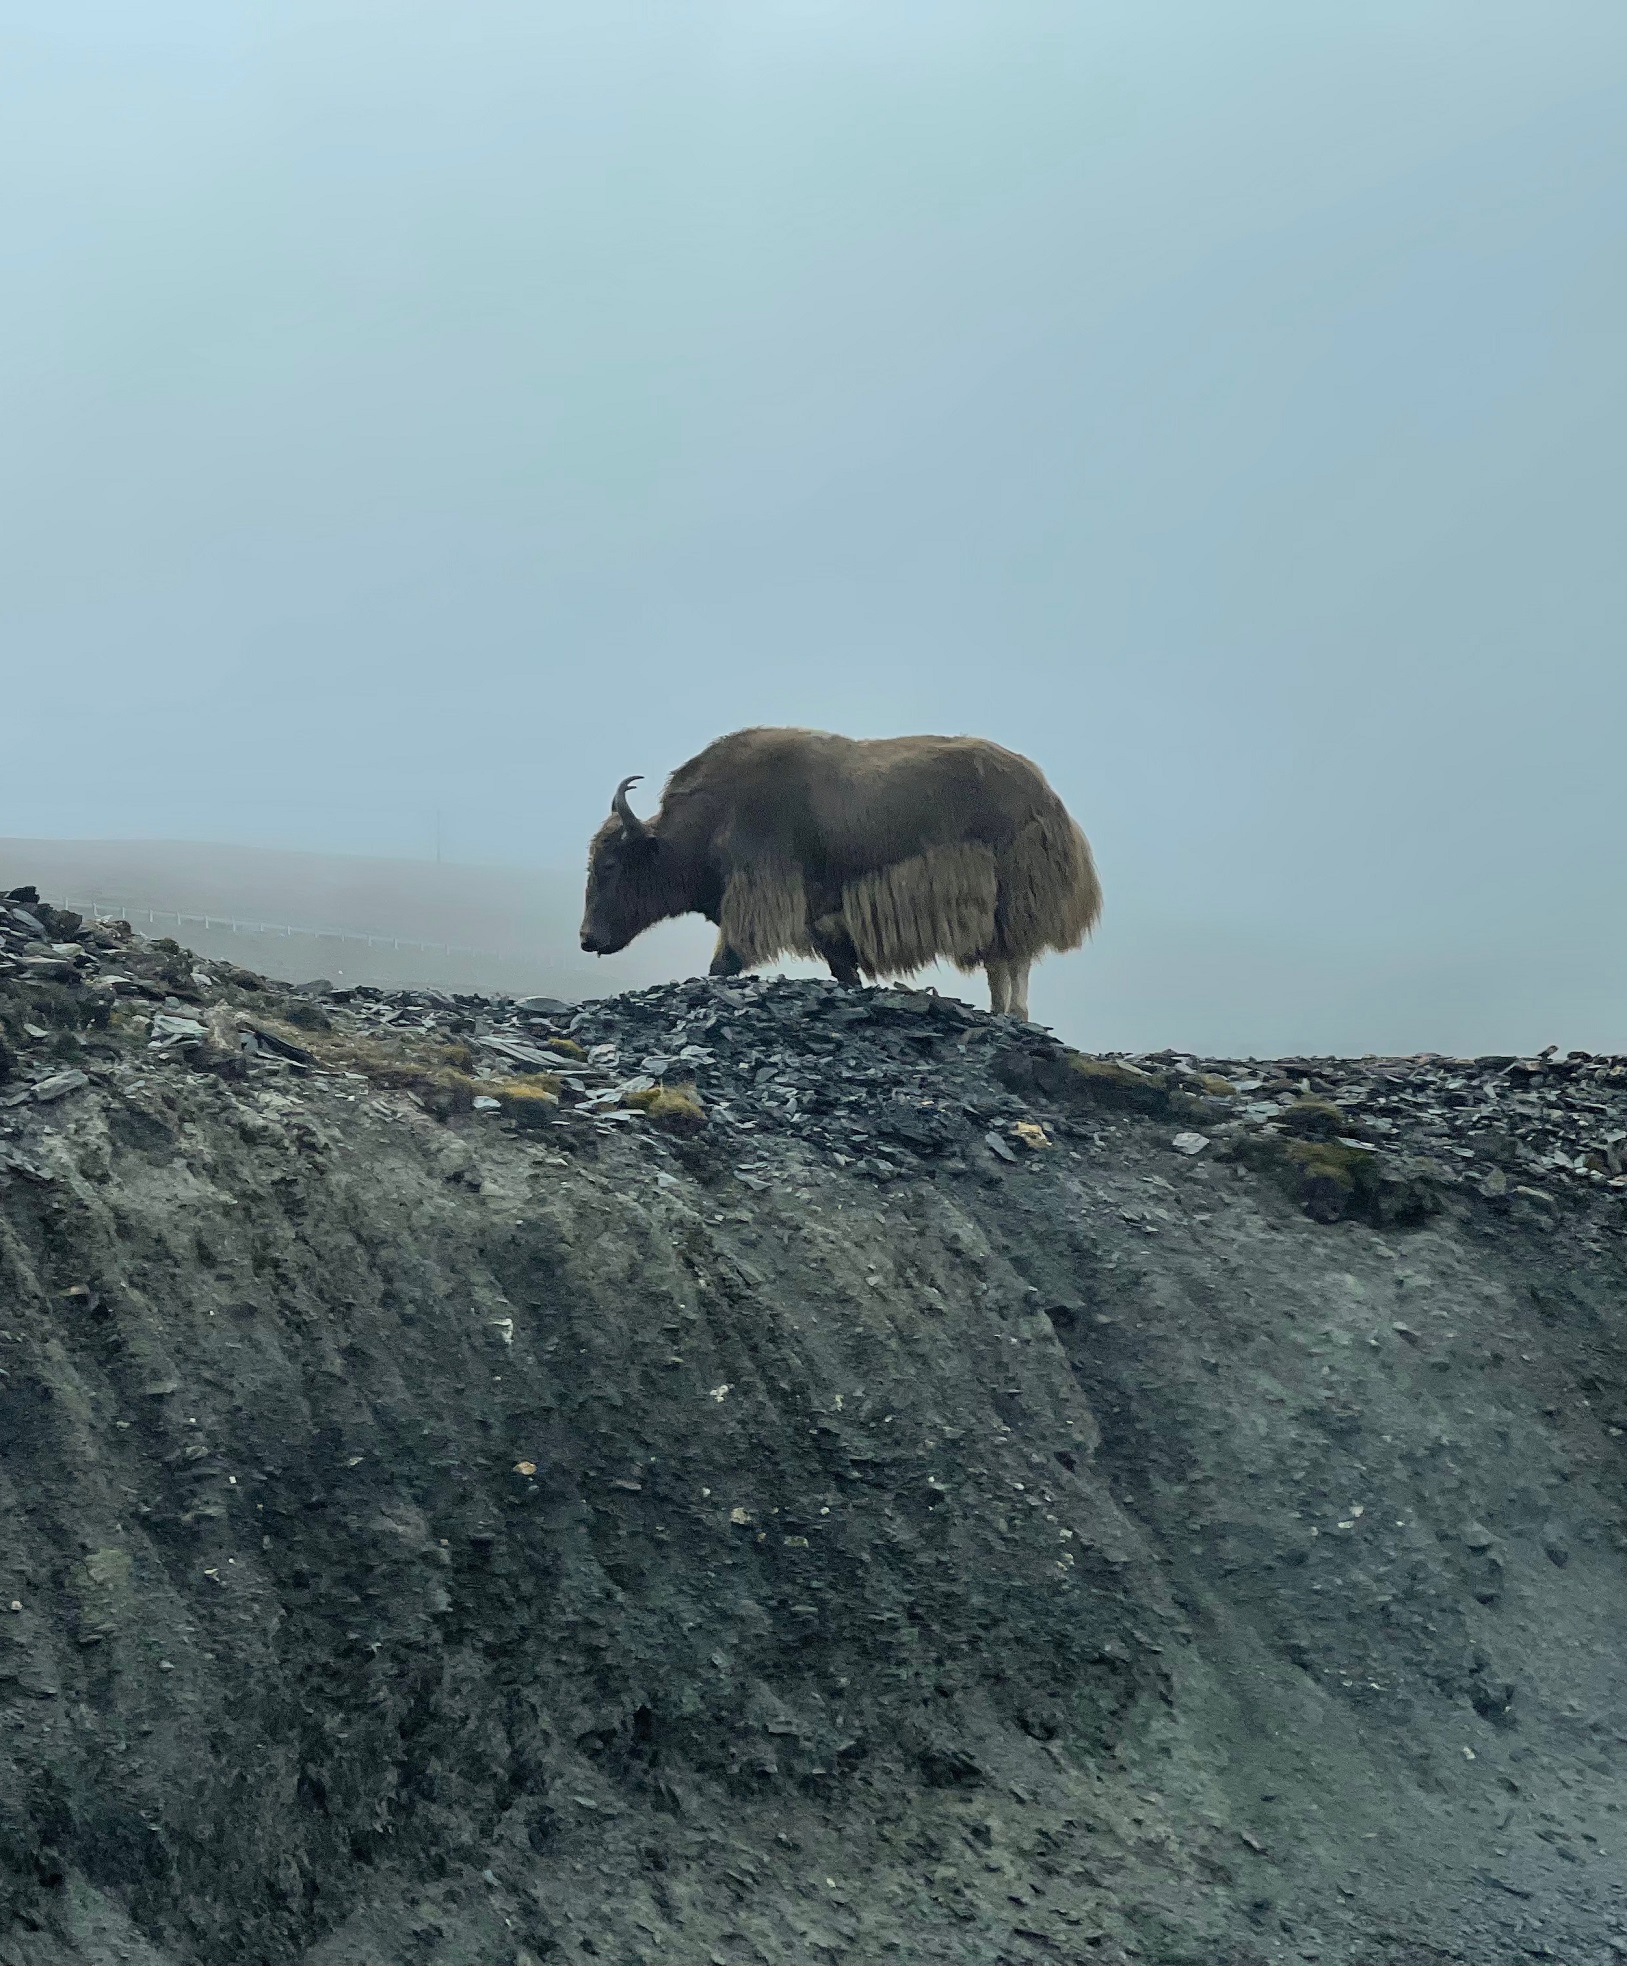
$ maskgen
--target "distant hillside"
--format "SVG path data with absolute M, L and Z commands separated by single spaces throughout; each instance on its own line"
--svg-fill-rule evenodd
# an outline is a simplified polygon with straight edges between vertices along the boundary
M 319 975 L 356 982 L 557 995 L 572 1000 L 704 970 L 712 938 L 703 922 L 669 923 L 620 957 L 601 960 L 581 955 L 576 940 L 583 880 L 579 871 L 475 867 L 170 841 L 76 841 L 0 839 L 0 887 L 31 881 L 52 898 L 128 915 L 146 934 L 174 934 L 189 947 L 298 982 Z

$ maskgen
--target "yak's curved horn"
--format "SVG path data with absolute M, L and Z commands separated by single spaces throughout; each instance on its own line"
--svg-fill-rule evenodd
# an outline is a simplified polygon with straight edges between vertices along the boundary
M 629 786 L 641 782 L 642 774 L 635 774 L 624 779 L 617 788 L 612 803 L 612 812 L 621 822 L 628 838 L 637 839 L 644 837 L 647 831 L 646 825 L 630 808 L 626 796 Z

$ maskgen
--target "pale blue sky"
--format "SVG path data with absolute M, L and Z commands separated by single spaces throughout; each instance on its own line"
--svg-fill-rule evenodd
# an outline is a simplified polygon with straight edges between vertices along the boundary
M 449 858 L 570 866 L 624 773 L 660 776 L 716 733 L 749 722 L 985 732 L 1040 759 L 1098 845 L 1109 908 L 1096 948 L 1041 972 L 1035 1011 L 1099 1043 L 1355 1048 L 1627 1044 L 1623 470 L 1627 414 L 1627 15 L 1619 0 L 1029 4 L 593 4 L 178 0 L 0 6 L 0 647 L 6 668 L 0 834 L 218 839 L 400 855 L 427 853 L 440 807 Z

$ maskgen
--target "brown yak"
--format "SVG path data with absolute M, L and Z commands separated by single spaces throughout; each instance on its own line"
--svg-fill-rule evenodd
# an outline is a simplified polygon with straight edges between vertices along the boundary
M 629 808 L 625 778 L 591 846 L 581 947 L 592 954 L 615 954 L 656 921 L 697 911 L 720 928 L 711 974 L 731 975 L 786 954 L 823 958 L 843 984 L 910 973 L 941 957 L 963 970 L 987 969 L 993 1011 L 1027 1019 L 1028 968 L 1039 953 L 1078 947 L 1100 913 L 1101 893 L 1087 841 L 1035 764 L 984 739 L 931 735 L 866 741 L 801 729 L 755 728 L 724 736 L 672 773 L 657 816 L 645 823 Z

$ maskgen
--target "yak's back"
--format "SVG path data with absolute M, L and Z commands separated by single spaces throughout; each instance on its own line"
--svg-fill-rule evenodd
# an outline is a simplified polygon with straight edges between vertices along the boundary
M 782 840 L 801 852 L 818 851 L 835 874 L 867 873 L 938 845 L 974 842 L 999 848 L 1035 817 L 1061 815 L 1063 808 L 1036 765 L 980 737 L 927 735 L 863 741 L 802 729 L 753 728 L 721 738 L 671 775 L 664 804 L 702 799 L 736 832 L 768 844 Z

